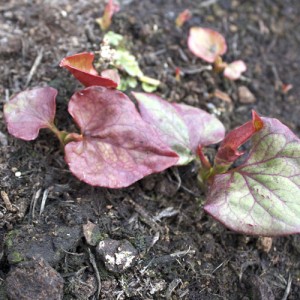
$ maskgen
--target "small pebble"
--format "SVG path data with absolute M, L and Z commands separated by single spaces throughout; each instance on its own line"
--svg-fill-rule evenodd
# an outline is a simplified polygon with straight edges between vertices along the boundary
M 240 86 L 238 89 L 238 91 L 239 101 L 244 104 L 250 104 L 256 102 L 256 99 L 252 92 L 245 86 Z
M 118 273 L 122 273 L 127 269 L 132 266 L 136 259 L 138 254 L 137 250 L 135 249 L 129 241 L 125 240 L 120 241 L 111 239 L 105 239 L 99 243 L 96 251 L 101 260 L 103 261 L 107 269 L 112 272 Z

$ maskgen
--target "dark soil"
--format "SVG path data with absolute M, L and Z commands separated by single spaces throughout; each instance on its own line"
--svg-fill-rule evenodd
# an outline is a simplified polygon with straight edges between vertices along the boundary
M 3 197 L 8 196 L 11 207 L 0 198 L 0 299 L 99 299 L 128 299 L 300 299 L 300 235 L 270 239 L 244 236 L 228 230 L 205 214 L 202 209 L 203 195 L 196 185 L 197 165 L 170 169 L 161 174 L 150 176 L 126 189 L 112 190 L 92 187 L 80 182 L 68 171 L 57 141 L 46 131 L 42 131 L 38 139 L 29 143 L 14 139 L 7 133 L 2 114 L 3 104 L 14 94 L 28 87 L 50 85 L 59 89 L 57 121 L 59 127 L 71 130 L 74 126 L 66 114 L 67 100 L 80 85 L 65 71 L 58 68 L 58 63 L 64 56 L 84 51 L 98 51 L 103 34 L 95 22 L 103 10 L 103 1 L 91 0 L 13 0 L 7 1 L 1 0 L 0 6 L 0 188 Z M 128 41 L 128 48 L 136 55 L 145 74 L 159 79 L 163 83 L 157 92 L 167 99 L 190 104 L 217 114 L 229 130 L 251 118 L 251 108 L 266 116 L 279 118 L 299 135 L 300 131 L 300 55 L 300 0 L 263 0 L 259 1 L 225 0 L 214 1 L 172 0 L 122 0 L 120 12 L 115 16 L 111 30 L 124 35 Z M 228 45 L 226 60 L 243 59 L 247 64 L 246 79 L 232 83 L 211 73 L 196 71 L 205 64 L 189 52 L 186 43 L 188 29 L 193 25 L 213 28 L 225 35 Z M 185 7 L 193 11 L 193 17 L 180 29 L 175 28 L 174 19 Z M 223 91 L 232 99 L 230 103 L 212 96 L 215 89 Z M 245 103 L 242 85 L 253 94 L 252 103 Z M 175 67 L 180 67 L 184 74 L 179 83 L 175 79 Z M 281 87 L 283 83 L 293 85 L 293 89 L 284 95 Z M 36 67 L 31 77 L 30 71 L 36 62 Z

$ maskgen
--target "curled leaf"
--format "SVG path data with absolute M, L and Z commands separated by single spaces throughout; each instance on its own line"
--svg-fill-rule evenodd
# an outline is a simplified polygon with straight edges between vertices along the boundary
M 257 132 L 263 128 L 264 124 L 262 120 L 254 110 L 252 112 L 252 120 L 247 122 L 241 126 L 235 129 L 228 133 L 219 148 L 215 158 L 215 164 L 218 165 L 230 166 L 237 158 L 244 154 L 243 152 L 238 152 L 238 148 L 242 145 L 248 140 Z
M 192 14 L 190 10 L 188 9 L 186 9 L 180 13 L 177 17 L 175 21 L 176 26 L 178 27 L 182 27 L 186 21 L 187 22 L 192 16 Z
M 118 83 L 112 79 L 100 76 L 93 66 L 94 57 L 93 53 L 84 52 L 63 58 L 59 66 L 68 69 L 76 79 L 80 81 L 83 85 L 87 86 L 101 86 L 115 88 L 117 87 Z
M 214 63 L 218 57 L 222 55 L 226 52 L 227 48 L 226 42 L 223 36 L 219 33 L 211 29 L 198 27 L 192 27 L 190 30 L 188 40 L 188 46 L 191 52 L 195 55 L 210 63 Z
M 188 163 L 196 157 L 198 145 L 203 146 L 219 142 L 224 136 L 225 129 L 221 123 L 213 116 L 197 108 L 182 104 L 172 104 L 153 94 L 139 93 L 133 93 L 133 94 L 137 100 L 142 118 L 147 122 L 152 125 L 161 136 L 164 142 L 168 145 L 178 154 L 180 158 L 177 164 L 179 165 L 183 165 Z
M 110 27 L 112 20 L 113 15 L 119 11 L 120 10 L 120 6 L 119 5 L 116 1 L 112 0 L 108 0 L 108 2 L 105 7 L 103 15 L 101 18 L 96 19 L 96 21 L 99 25 L 101 29 L 105 31 L 106 30 Z
M 177 154 L 167 147 L 154 130 L 147 123 L 143 121 L 134 105 L 126 95 L 116 90 L 107 89 L 102 87 L 91 87 L 75 93 L 72 97 L 69 103 L 69 111 L 81 130 L 81 135 L 77 135 L 76 139 L 72 141 L 65 146 L 65 158 L 72 173 L 80 179 L 87 183 L 92 185 L 113 188 L 119 188 L 128 186 L 138 180 L 152 173 L 159 172 L 177 163 L 178 158 Z
M 188 105 L 182 104 L 173 103 L 173 105 L 179 114 L 180 114 L 188 128 L 190 143 L 190 148 L 194 154 L 196 154 L 199 146 L 202 147 L 217 143 L 224 139 L 225 133 L 225 129 L 223 125 L 215 116 L 208 113 L 198 108 L 193 107 Z
M 16 137 L 27 141 L 36 139 L 41 128 L 52 128 L 54 120 L 56 107 L 56 100 L 57 90 L 50 87 L 42 87 L 24 91 L 19 93 L 12 98 L 9 102 L 4 105 L 4 115 L 9 133 Z
M 211 215 L 226 226 L 235 231 L 246 234 L 269 236 L 284 235 L 295 233 L 300 233 L 300 140 L 284 125 L 279 120 L 268 118 L 262 118 L 264 125 L 262 129 L 252 136 L 252 147 L 247 160 L 240 166 L 224 174 L 216 175 L 210 188 L 207 201 L 204 208 Z
M 247 70 L 247 66 L 246 65 L 242 60 L 237 60 L 239 61 L 235 61 L 227 65 L 224 70 L 224 76 L 231 80 L 236 80 L 240 78 L 242 73 L 246 71 Z
M 115 69 L 106 69 L 101 72 L 101 76 L 105 78 L 111 79 L 112 81 L 116 82 L 118 86 L 119 86 L 119 85 L 121 81 L 118 71 Z

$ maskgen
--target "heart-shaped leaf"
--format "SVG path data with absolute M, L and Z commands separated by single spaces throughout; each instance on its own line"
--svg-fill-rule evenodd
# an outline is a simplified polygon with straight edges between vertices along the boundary
M 180 159 L 176 165 L 183 165 L 188 163 L 195 158 L 198 146 L 204 146 L 218 142 L 223 139 L 225 130 L 222 124 L 213 116 L 197 108 L 182 104 L 172 104 L 153 94 L 139 93 L 133 93 L 138 102 L 139 108 L 143 119 L 154 127 L 161 136 L 164 142 L 168 145 L 179 155 Z
M 106 77 L 100 76 L 93 66 L 94 57 L 93 53 L 84 52 L 63 58 L 59 66 L 68 69 L 77 80 L 87 87 L 92 86 L 101 86 L 115 88 L 117 87 L 118 83 L 111 79 Z
M 300 232 L 300 140 L 284 125 L 275 119 L 266 118 L 262 118 L 265 126 L 252 137 L 252 147 L 247 160 L 244 164 L 224 174 L 216 175 L 213 180 L 204 209 L 215 218 L 226 226 L 235 231 L 246 234 L 271 236 L 291 234 Z
M 81 135 L 77 136 L 76 140 L 69 143 L 65 146 L 65 158 L 73 174 L 88 184 L 112 188 L 119 188 L 128 186 L 138 180 L 152 173 L 159 172 L 177 163 L 178 157 L 160 138 L 153 128 L 143 121 L 134 105 L 126 95 L 116 90 L 108 89 L 101 87 L 91 87 L 75 93 L 72 97 L 69 103 L 69 111 L 75 120 L 81 130 Z
M 224 139 L 225 133 L 225 129 L 223 125 L 215 116 L 208 113 L 198 108 L 183 104 L 179 104 L 174 103 L 172 104 L 181 116 L 187 126 L 189 133 L 190 144 L 190 148 L 195 155 L 199 146 L 203 147 L 206 146 L 217 143 Z
M 231 80 L 236 80 L 240 78 L 242 73 L 246 71 L 247 69 L 247 67 L 243 60 L 237 60 L 239 61 L 235 61 L 227 65 L 224 70 L 224 76 Z
M 45 128 L 52 128 L 54 120 L 56 107 L 56 100 L 57 90 L 50 87 L 42 87 L 24 91 L 19 93 L 15 96 L 7 103 L 4 106 L 4 115 L 9 133 L 18 138 L 29 141 L 30 140 L 34 140 L 38 135 L 40 129 Z
M 191 52 L 195 55 L 210 63 L 214 63 L 218 57 L 222 55 L 226 52 L 227 48 L 226 42 L 223 36 L 219 33 L 211 29 L 207 28 L 195 27 L 191 27 L 189 33 L 188 42 L 188 46 Z

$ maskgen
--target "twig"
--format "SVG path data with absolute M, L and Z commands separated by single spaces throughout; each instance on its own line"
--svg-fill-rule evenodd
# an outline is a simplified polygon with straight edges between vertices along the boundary
M 9 89 L 5 89 L 5 101 L 6 103 L 9 102 L 9 97 L 10 99 L 9 93 Z
M 177 187 L 176 191 L 178 191 L 180 189 L 182 182 L 181 178 L 179 174 L 178 168 L 171 168 L 171 170 L 177 180 Z
M 42 199 L 41 204 L 39 215 L 40 215 L 40 217 L 43 212 L 45 207 L 46 201 L 48 197 L 49 192 L 49 188 L 48 188 L 44 190 Z
M 213 274 L 224 265 L 225 265 L 230 261 L 231 257 L 230 257 L 224 261 L 215 268 L 211 273 L 212 274 Z
M 26 84 L 25 82 L 25 87 L 27 87 L 31 80 L 37 69 L 40 64 L 43 57 L 43 49 L 42 47 L 39 51 L 37 56 L 27 77 Z
M 160 212 L 153 218 L 155 221 L 159 221 L 163 218 L 170 217 L 177 215 L 179 212 L 180 211 L 173 208 L 175 207 L 168 207 L 164 209 Z
M 89 267 L 87 266 L 83 266 L 85 267 L 80 268 L 78 271 L 69 273 L 62 274 L 63 279 L 64 278 L 67 277 L 76 276 L 76 277 L 80 275 L 84 271 Z
M 290 274 L 289 275 L 287 285 L 283 296 L 282 299 L 282 300 L 286 300 L 287 299 L 291 289 L 292 278 Z
M 17 211 L 17 208 L 13 206 L 6 192 L 5 191 L 1 191 L 1 196 L 4 202 L 5 206 L 8 211 L 13 212 Z
M 199 68 L 193 69 L 181 69 L 182 73 L 185 74 L 189 74 L 191 75 L 204 72 L 205 71 L 210 71 L 214 68 L 210 65 L 206 65 L 208 66 L 203 66 Z
M 99 299 L 99 297 L 101 290 L 101 280 L 99 272 L 97 266 L 95 258 L 90 249 L 89 247 L 88 250 L 88 251 L 90 263 L 91 263 L 95 273 L 98 285 L 97 290 L 97 294 L 96 299 Z
M 198 6 L 203 7 L 207 7 L 212 5 L 218 2 L 218 0 L 208 0 L 203 2 Z
M 159 231 L 157 232 L 156 232 L 154 236 L 150 245 L 146 251 L 146 252 L 150 252 L 148 251 L 156 244 L 160 237 L 160 235 Z
M 35 209 L 37 201 L 39 198 L 41 194 L 42 189 L 41 188 L 37 190 L 33 196 L 30 204 L 30 213 L 32 217 L 33 220 L 35 217 Z
M 179 258 L 187 255 L 188 254 L 195 254 L 196 251 L 195 250 L 191 250 L 189 246 L 188 250 L 175 252 L 170 254 L 171 257 L 174 257 Z
M 182 280 L 177 278 L 175 278 L 169 285 L 166 292 L 166 299 L 171 299 L 171 296 L 173 292 L 180 283 L 182 283 Z
M 128 200 L 129 203 L 132 204 L 137 213 L 142 217 L 142 221 L 148 225 L 153 229 L 157 231 L 157 230 L 162 231 L 162 230 L 161 226 L 156 223 L 153 217 L 152 217 L 148 214 L 144 208 L 135 202 L 130 198 L 129 197 L 125 200 Z
M 178 258 L 181 258 L 187 255 L 188 254 L 195 254 L 196 251 L 195 250 L 191 250 L 189 246 L 189 249 L 185 251 L 179 251 L 166 255 L 161 256 L 153 259 L 152 263 L 155 264 L 162 264 L 171 262 L 177 260 L 178 262 Z

